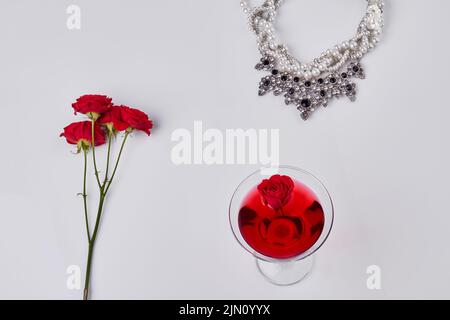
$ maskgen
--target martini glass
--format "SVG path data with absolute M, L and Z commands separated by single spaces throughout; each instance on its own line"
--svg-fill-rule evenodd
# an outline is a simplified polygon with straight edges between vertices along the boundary
M 239 184 L 232 197 L 229 208 L 229 218 L 233 234 L 242 247 L 256 258 L 257 268 L 266 279 L 277 285 L 289 285 L 299 282 L 309 274 L 313 266 L 315 253 L 324 243 L 330 232 L 333 224 L 334 212 L 332 200 L 326 188 L 315 176 L 304 170 L 289 166 L 281 166 L 276 168 L 277 174 L 291 178 L 294 184 L 293 189 L 288 201 L 281 210 L 275 210 L 265 201 L 257 186 L 270 177 L 267 168 L 260 169 L 246 178 Z

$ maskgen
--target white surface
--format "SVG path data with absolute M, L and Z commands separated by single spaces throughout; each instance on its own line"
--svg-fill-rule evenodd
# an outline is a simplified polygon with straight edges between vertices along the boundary
M 448 86 L 450 68 L 448 38 L 450 1 L 386 0 L 386 35 L 378 48 L 363 60 L 368 79 L 358 82 L 358 102 L 336 101 L 304 123 L 294 108 L 285 108 L 280 97 L 257 97 L 257 85 L 261 74 L 252 68 L 260 57 L 237 0 L 116 1 L 0 0 L 0 72 L 2 135 L 0 166 L 0 196 L 1 212 L 0 235 L 0 298 L 79 299 L 82 292 L 66 289 L 66 267 L 73 264 L 85 265 L 86 249 L 81 199 L 75 195 L 81 191 L 82 161 L 58 135 L 64 126 L 74 120 L 69 103 L 83 93 L 106 93 L 119 102 L 142 108 L 150 114 L 157 125 L 151 138 L 136 134 L 127 147 L 111 196 L 108 200 L 95 253 L 92 297 L 99 299 L 221 298 L 225 299 L 394 298 L 450 298 L 450 216 L 448 201 L 450 175 Z M 227 219 L 228 200 L 237 184 L 258 166 L 175 166 L 170 159 L 172 131 L 178 128 L 192 129 L 194 120 L 201 120 L 207 128 L 280 128 L 281 163 L 309 169 L 327 185 L 335 201 L 336 221 L 329 240 L 319 252 L 313 272 L 304 282 L 291 287 L 276 287 L 265 281 L 256 269 L 253 259 L 234 240 Z M 311 58 L 326 48 L 352 35 L 365 9 L 365 0 L 288 1 L 279 13 L 279 30 L 298 57 Z M 66 27 L 66 7 L 74 3 L 82 8 L 82 30 L 70 32 Z M 382 269 L 382 290 L 373 291 L 366 289 L 366 268 L 374 263 Z

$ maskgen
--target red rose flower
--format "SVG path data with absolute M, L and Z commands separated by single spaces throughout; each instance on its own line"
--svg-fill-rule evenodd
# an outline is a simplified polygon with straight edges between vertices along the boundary
M 275 210 L 279 210 L 280 209 L 289 202 L 294 186 L 294 182 L 290 177 L 286 176 L 277 175 L 273 175 L 268 179 L 263 180 L 257 187 L 258 190 L 265 204 L 267 204 Z
M 122 111 L 123 107 L 119 106 L 111 106 L 106 112 L 102 114 L 98 121 L 99 124 L 107 125 L 108 129 L 108 130 L 112 131 L 113 129 L 117 131 L 123 131 L 129 128 L 130 126 L 128 123 L 122 120 Z
M 79 97 L 76 102 L 72 104 L 73 109 L 75 114 L 77 114 L 77 112 L 88 115 L 92 119 L 96 120 L 100 115 L 108 110 L 112 104 L 112 99 L 104 95 L 84 95 Z
M 76 122 L 69 125 L 64 128 L 64 132 L 60 134 L 60 138 L 64 136 L 69 144 L 73 144 L 78 146 L 78 152 L 82 148 L 86 149 L 91 146 L 92 136 L 92 121 L 82 121 L 80 122 Z M 101 127 L 97 124 L 95 124 L 94 129 L 94 138 L 95 146 L 103 145 L 106 141 L 105 134 Z
M 152 129 L 153 125 L 152 121 L 149 119 L 148 115 L 141 111 L 137 109 L 132 108 L 125 106 L 120 106 L 121 110 L 121 117 L 123 121 L 129 125 L 129 127 L 135 129 L 143 131 L 148 135 L 150 135 L 150 129 Z

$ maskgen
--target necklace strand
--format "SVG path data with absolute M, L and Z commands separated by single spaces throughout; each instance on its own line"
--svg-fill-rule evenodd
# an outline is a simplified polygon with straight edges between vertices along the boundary
M 350 81 L 350 77 L 364 78 L 364 72 L 359 62 L 363 56 L 376 46 L 380 39 L 384 24 L 383 14 L 384 0 L 366 0 L 368 3 L 366 12 L 361 21 L 354 37 L 323 52 L 319 57 L 308 63 L 302 63 L 290 54 L 288 47 L 277 40 L 274 24 L 278 9 L 282 6 L 284 0 L 265 0 L 261 6 L 251 7 L 246 0 L 240 0 L 240 4 L 244 12 L 248 16 L 249 28 L 256 35 L 258 48 L 263 57 L 256 67 L 259 70 L 271 71 L 271 75 L 264 77 L 260 83 L 259 94 L 263 95 L 271 90 L 276 95 L 284 94 L 286 104 L 295 104 L 301 112 L 302 118 L 306 120 L 319 105 L 326 106 L 331 98 L 345 95 L 354 101 L 356 90 L 356 85 Z
M 351 39 L 323 52 L 320 56 L 309 63 L 302 63 L 291 55 L 286 45 L 279 43 L 275 34 L 274 23 L 277 12 L 283 3 L 283 0 L 267 0 L 260 6 L 251 8 L 246 0 L 240 0 L 241 6 L 248 16 L 250 29 L 256 34 L 258 47 L 263 56 L 269 55 L 277 59 L 280 71 L 294 72 L 298 75 L 308 79 L 319 76 L 324 73 L 337 71 L 350 60 L 359 60 L 369 51 L 375 47 L 379 40 L 384 25 L 383 16 L 383 8 L 384 4 L 382 0 L 368 0 L 368 5 L 366 13 L 359 25 L 356 35 Z

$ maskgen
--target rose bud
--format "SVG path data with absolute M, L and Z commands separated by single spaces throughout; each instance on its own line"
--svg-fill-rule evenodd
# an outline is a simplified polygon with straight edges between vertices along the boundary
M 272 208 L 276 211 L 280 209 L 289 202 L 292 192 L 294 188 L 294 183 L 290 177 L 286 176 L 277 175 L 273 175 L 268 179 L 263 180 L 258 186 L 257 188 L 259 192 L 264 203 Z
M 63 133 L 60 134 L 60 137 L 65 137 L 69 144 L 77 145 L 77 154 L 81 149 L 86 150 L 91 146 L 92 138 L 92 121 L 82 121 L 73 123 L 65 127 Z M 103 145 L 106 141 L 105 133 L 99 125 L 95 123 L 94 130 L 94 138 L 95 146 Z
M 80 113 L 85 114 L 91 119 L 95 121 L 99 118 L 101 114 L 105 112 L 111 107 L 112 103 L 112 99 L 104 95 L 84 95 L 79 97 L 76 102 L 72 104 L 73 109 L 75 114 Z

